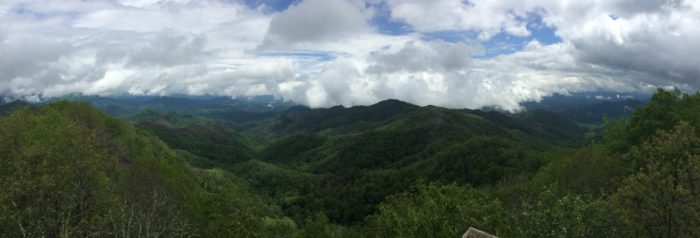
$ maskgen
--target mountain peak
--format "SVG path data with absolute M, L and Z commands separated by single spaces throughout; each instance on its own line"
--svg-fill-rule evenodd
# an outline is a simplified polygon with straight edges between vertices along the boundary
M 417 107 L 416 105 L 410 104 L 410 103 L 395 99 L 385 99 L 387 100 L 383 100 L 372 105 L 370 106 L 410 106 Z

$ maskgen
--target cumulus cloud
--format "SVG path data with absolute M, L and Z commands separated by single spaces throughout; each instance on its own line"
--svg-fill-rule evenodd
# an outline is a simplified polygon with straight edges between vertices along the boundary
M 201 90 L 219 84 L 227 71 L 234 71 L 258 61 L 254 55 L 249 55 L 244 52 L 254 48 L 265 35 L 257 29 L 268 27 L 270 18 L 255 9 L 250 9 L 243 4 L 213 1 L 139 1 L 95 2 L 67 1 L 62 3 L 38 1 L 9 2 L 0 4 L 4 10 L 0 17 L 0 30 L 11 34 L 3 34 L 0 45 L 0 71 L 0 93 L 5 95 L 54 97 L 76 92 L 80 93 L 105 95 L 126 93 L 144 95 L 163 95 L 171 93 L 192 93 L 203 94 Z M 227 88 L 240 88 L 261 83 L 252 84 L 242 80 L 227 82 Z M 259 75 L 268 75 L 268 71 L 260 70 Z M 220 89 L 211 93 L 225 93 Z
M 528 11 L 535 11 L 534 4 L 526 1 L 502 1 L 480 0 L 465 1 L 459 0 L 387 0 L 383 1 L 391 8 L 391 17 L 407 23 L 417 30 L 423 32 L 458 30 L 476 31 L 481 39 L 487 39 L 501 32 L 505 32 L 515 36 L 527 36 L 531 32 L 526 28 Z
M 274 18 L 271 22 L 270 27 L 264 40 L 260 48 L 264 50 L 284 50 L 292 48 L 298 44 L 311 44 L 325 41 L 338 40 L 369 32 L 370 28 L 367 21 L 372 17 L 372 10 L 364 8 L 363 2 L 351 2 L 347 0 L 306 0 L 294 5 Z
M 660 84 L 669 83 L 686 84 L 700 87 L 700 59 L 692 56 L 700 54 L 700 28 L 696 27 L 700 22 L 700 9 L 695 8 L 677 1 L 664 1 L 663 5 L 659 3 L 652 8 L 644 4 L 636 9 L 637 14 L 632 14 L 629 9 L 620 9 L 625 13 L 613 18 L 602 13 L 583 23 L 575 24 L 579 30 L 568 29 L 562 30 L 562 34 L 576 47 L 578 59 L 583 62 L 634 72 L 643 72 L 649 74 L 649 83 Z
M 204 51 L 205 39 L 202 35 L 182 35 L 169 31 L 165 31 L 158 34 L 147 40 L 145 44 L 134 43 L 133 49 L 130 53 L 128 65 L 137 67 L 145 65 L 171 66 L 178 65 L 195 63 L 204 60 L 209 53 Z
M 700 34 L 697 26 L 700 22 L 700 9 L 696 1 L 670 0 L 597 0 L 593 1 L 555 0 L 536 1 L 532 0 L 506 1 L 473 0 L 468 2 L 457 0 L 423 1 L 418 0 L 404 1 L 384 0 L 391 8 L 391 17 L 403 21 L 420 31 L 465 30 L 476 32 L 484 40 L 500 32 L 516 36 L 529 34 L 526 27 L 528 16 L 534 14 L 539 16 L 545 24 L 555 29 L 555 33 L 562 39 L 562 43 L 574 47 L 569 53 L 576 57 L 580 64 L 595 64 L 604 69 L 612 69 L 626 71 L 634 74 L 645 73 L 646 83 L 661 85 L 689 85 L 697 88 L 700 84 L 697 57 L 691 57 L 698 54 Z M 431 13 L 442 17 L 424 18 Z
M 571 44 L 564 44 L 543 46 L 537 41 L 530 42 L 522 51 L 485 60 L 473 60 L 468 56 L 476 50 L 474 46 L 463 43 L 451 43 L 438 40 L 434 41 L 412 41 L 396 49 L 390 48 L 374 53 L 367 60 L 348 58 L 324 66 L 324 70 L 308 80 L 297 82 L 291 90 L 287 90 L 287 97 L 291 97 L 296 101 L 317 107 L 325 107 L 340 104 L 347 106 L 374 103 L 382 99 L 395 98 L 420 105 L 437 105 L 455 108 L 478 108 L 486 106 L 495 106 L 507 110 L 519 110 L 521 101 L 537 100 L 554 93 L 563 93 L 592 90 L 607 90 L 613 88 L 620 91 L 631 91 L 643 89 L 647 86 L 636 81 L 640 74 L 628 74 L 622 71 L 609 69 L 602 71 L 597 66 L 589 64 L 580 64 L 572 54 L 575 49 Z
M 422 105 L 430 104 L 455 108 L 497 106 L 507 110 L 517 110 L 521 101 L 538 99 L 551 94 L 594 90 L 625 91 L 645 90 L 657 86 L 676 86 L 688 89 L 700 88 L 700 11 L 700 3 L 688 0 L 523 0 L 511 1 L 487 0 L 301 0 L 276 13 L 264 4 L 252 6 L 241 0 L 150 0 L 76 1 L 5 0 L 0 5 L 0 95 L 34 100 L 74 93 L 105 95 L 125 94 L 146 95 L 190 94 L 195 95 L 253 95 L 270 94 L 314 107 L 370 104 L 385 99 L 394 98 Z M 487 42 L 504 36 L 519 39 L 514 52 L 493 56 L 482 55 Z M 562 41 L 546 44 L 537 40 L 537 27 L 548 27 Z M 387 21 L 409 27 L 410 32 L 394 35 L 382 33 Z M 439 35 L 451 33 L 467 36 L 442 40 Z
M 410 41 L 396 51 L 384 50 L 373 54 L 371 58 L 375 63 L 368 70 L 381 73 L 386 72 L 390 73 L 400 71 L 412 72 L 431 71 L 451 71 L 463 69 L 467 67 L 471 60 L 472 49 L 477 48 L 463 43 L 455 44 L 442 41 L 425 42 L 417 41 Z

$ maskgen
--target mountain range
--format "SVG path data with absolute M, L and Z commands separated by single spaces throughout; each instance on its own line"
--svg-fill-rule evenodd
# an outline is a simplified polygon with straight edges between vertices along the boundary
M 638 221 L 631 204 L 640 185 L 635 178 L 662 165 L 646 159 L 646 151 L 667 148 L 656 144 L 680 140 L 694 152 L 694 134 L 681 134 L 693 130 L 673 128 L 695 126 L 696 95 L 683 95 L 678 92 L 658 91 L 648 104 L 628 99 L 592 102 L 575 108 L 546 106 L 547 102 L 526 105 L 522 112 L 508 112 L 419 106 L 396 100 L 385 100 L 372 105 L 313 109 L 268 98 L 249 100 L 213 98 L 74 98 L 36 105 L 18 102 L 0 104 L 0 146 L 3 190 L 0 201 L 11 206 L 2 206 L 2 234 L 40 236 L 63 234 L 69 236 L 164 235 L 168 236 L 319 237 L 392 237 L 408 227 L 412 234 L 458 234 L 471 226 L 504 236 L 535 236 L 549 232 L 555 236 L 585 236 L 596 234 L 634 237 Z M 568 230 L 549 227 L 558 222 Z

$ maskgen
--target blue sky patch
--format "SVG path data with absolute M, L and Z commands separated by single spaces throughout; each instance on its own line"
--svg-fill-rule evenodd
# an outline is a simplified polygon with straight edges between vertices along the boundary
M 375 27 L 380 33 L 390 35 L 399 35 L 408 34 L 414 32 L 411 26 L 401 21 L 396 20 L 391 18 L 391 13 L 388 7 L 385 3 L 382 2 L 378 4 L 372 4 L 368 6 L 377 9 L 375 15 L 371 20 L 370 24 Z
M 477 57 L 481 58 L 488 58 L 504 54 L 510 54 L 522 50 L 525 45 L 532 40 L 536 40 L 544 45 L 555 44 L 561 42 L 560 38 L 556 36 L 554 28 L 546 25 L 538 14 L 532 13 L 520 19 L 527 22 L 527 27 L 531 35 L 524 37 L 513 36 L 502 32 L 481 43 L 484 49 L 484 54 Z M 392 35 L 403 35 L 416 33 L 411 26 L 399 20 L 392 19 L 389 7 L 383 2 L 367 3 L 367 7 L 376 8 L 376 13 L 369 23 L 373 27 L 381 34 Z M 478 39 L 478 32 L 474 31 L 466 31 L 455 30 L 451 31 L 442 31 L 421 33 L 423 40 L 441 40 L 454 43 L 459 42 L 480 42 Z M 245 0 L 246 4 L 252 7 L 257 7 L 264 3 L 268 11 L 276 12 L 283 11 L 292 5 L 302 0 Z M 335 59 L 331 54 L 317 52 L 313 53 L 307 52 L 277 52 L 275 53 L 262 53 L 269 56 L 285 56 L 302 57 L 306 58 L 313 57 L 323 61 Z
M 540 16 L 534 14 L 535 19 L 529 23 L 527 27 L 531 31 L 531 35 L 532 39 L 536 39 L 537 40 L 544 45 L 556 44 L 562 42 L 562 39 L 558 37 L 555 33 L 556 29 L 550 26 L 547 26 L 542 20 Z
M 293 4 L 294 4 L 301 1 L 299 0 L 244 0 L 245 4 L 252 8 L 256 8 L 263 4 L 265 4 L 266 7 L 268 11 L 275 12 L 283 11 Z
M 481 58 L 488 58 L 504 54 L 510 54 L 522 50 L 525 45 L 532 40 L 536 40 L 543 45 L 549 45 L 562 42 L 561 38 L 556 36 L 554 28 L 544 24 L 539 16 L 533 15 L 534 17 L 530 17 L 527 27 L 531 33 L 529 36 L 523 37 L 513 36 L 502 32 L 496 35 L 487 41 L 483 43 L 485 49 L 485 53 Z

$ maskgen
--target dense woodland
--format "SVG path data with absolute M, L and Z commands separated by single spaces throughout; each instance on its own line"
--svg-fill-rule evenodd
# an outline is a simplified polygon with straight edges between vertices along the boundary
M 649 102 L 626 115 L 618 110 L 639 103 L 604 104 L 611 115 L 628 117 L 602 120 L 594 110 L 568 118 L 543 107 L 518 113 L 421 107 L 390 99 L 370 106 L 317 109 L 281 104 L 273 106 L 266 104 L 225 105 L 212 98 L 206 105 L 190 105 L 180 102 L 156 101 L 158 106 L 100 100 L 62 100 L 42 105 L 18 103 L 0 105 L 0 232 L 5 237 L 457 237 L 471 226 L 502 237 L 700 237 L 700 111 L 700 95 L 658 90 Z

